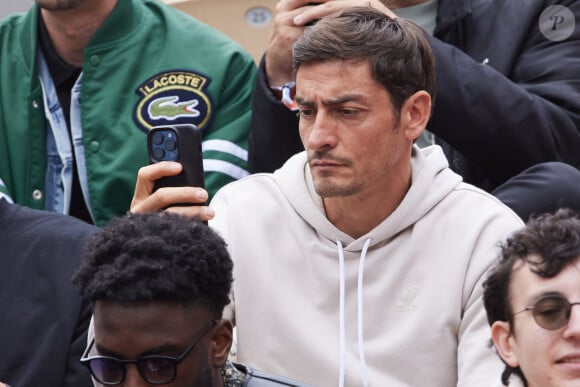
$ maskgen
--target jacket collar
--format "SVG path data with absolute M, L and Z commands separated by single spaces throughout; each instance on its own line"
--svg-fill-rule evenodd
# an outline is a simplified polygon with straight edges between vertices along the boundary
M 31 65 L 31 70 L 36 68 L 36 54 L 38 39 L 38 33 L 37 35 L 39 10 L 38 6 L 34 3 L 25 15 L 21 26 L 22 30 L 20 34 L 20 43 L 25 66 Z
M 147 0 L 118 0 L 115 7 L 109 16 L 95 33 L 89 42 L 87 49 L 121 40 L 136 30 L 136 26 L 140 23 L 144 9 L 143 4 Z

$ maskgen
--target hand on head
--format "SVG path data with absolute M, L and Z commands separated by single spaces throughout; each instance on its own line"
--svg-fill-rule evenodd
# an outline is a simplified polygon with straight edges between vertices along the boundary
M 343 0 L 339 1 L 333 0 L 280 0 L 276 6 L 276 15 L 274 20 L 273 29 L 265 55 L 266 61 L 266 70 L 269 86 L 281 86 L 285 83 L 292 80 L 292 46 L 303 33 L 305 26 L 309 23 L 335 12 L 358 6 L 368 6 L 382 11 L 391 17 L 397 17 L 384 4 L 382 0 Z
M 177 213 L 187 216 L 194 217 L 198 217 L 201 221 L 206 221 L 214 217 L 214 211 L 210 207 L 198 205 L 189 206 L 175 205 L 179 203 L 197 203 L 202 204 L 206 202 L 208 198 L 208 194 L 205 189 L 198 187 L 163 187 L 153 192 L 154 183 L 158 179 L 165 176 L 172 176 L 181 172 L 182 168 L 181 164 L 174 162 L 161 162 L 140 168 L 138 174 L 133 198 L 131 203 L 130 212 L 135 213 L 166 211 Z

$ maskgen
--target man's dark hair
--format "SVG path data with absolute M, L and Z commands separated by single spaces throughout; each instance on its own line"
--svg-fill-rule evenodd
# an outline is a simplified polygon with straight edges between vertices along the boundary
M 399 119 L 402 106 L 407 99 L 417 91 L 426 90 L 434 100 L 435 92 L 435 63 L 427 36 L 423 30 L 412 22 L 401 18 L 393 19 L 381 12 L 370 7 L 355 7 L 323 18 L 311 27 L 307 28 L 304 34 L 293 46 L 293 67 L 296 72 L 302 64 L 338 60 L 357 63 L 368 61 L 373 79 L 385 87 L 392 101 L 395 117 Z
M 483 299 L 490 326 L 496 321 L 508 321 L 513 331 L 513 311 L 510 304 L 510 284 L 514 265 L 519 261 L 527 263 L 530 267 L 532 272 L 543 278 L 550 278 L 555 276 L 565 267 L 580 257 L 580 213 L 569 209 L 562 209 L 552 214 L 544 214 L 536 217 L 532 217 L 525 227 L 512 235 L 501 247 L 500 260 L 484 283 L 484 292 Z M 507 386 L 510 375 L 514 373 L 518 375 L 527 387 L 527 382 L 520 368 L 506 365 L 501 377 L 502 382 Z
M 125 303 L 134 303 L 167 300 L 204 307 L 219 318 L 222 314 L 223 309 L 229 302 L 229 293 L 231 288 L 233 263 L 227 251 L 225 241 L 206 225 L 192 219 L 169 213 L 151 213 L 149 214 L 131 214 L 124 217 L 114 219 L 90 240 L 85 249 L 82 263 L 73 280 L 79 287 L 82 296 L 94 303 L 99 300 L 107 300 Z

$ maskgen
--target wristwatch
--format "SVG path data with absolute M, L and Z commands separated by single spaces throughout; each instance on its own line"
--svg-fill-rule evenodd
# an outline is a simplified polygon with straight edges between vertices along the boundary
M 284 104 L 289 109 L 293 111 L 298 110 L 297 105 L 294 99 L 295 94 L 296 90 L 296 85 L 294 81 L 290 81 L 281 86 L 270 87 L 271 90 L 274 96 Z

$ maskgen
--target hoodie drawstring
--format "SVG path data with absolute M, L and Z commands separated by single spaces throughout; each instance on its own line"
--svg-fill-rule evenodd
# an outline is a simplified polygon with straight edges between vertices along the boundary
M 358 301 L 358 335 L 359 357 L 361 368 L 363 387 L 367 387 L 368 385 L 366 369 L 366 364 L 364 352 L 363 329 L 363 287 L 364 283 L 363 279 L 364 269 L 364 265 L 367 251 L 371 241 L 371 238 L 368 238 L 365 242 L 360 258 L 359 262 L 358 283 L 358 289 L 357 293 Z
M 364 268 L 365 260 L 368 248 L 371 242 L 371 237 L 365 241 L 361 254 L 359 262 L 357 289 L 357 324 L 359 359 L 361 370 L 363 387 L 368 387 L 366 364 L 364 352 L 363 327 L 364 327 L 363 314 L 363 299 L 364 277 Z M 339 307 L 340 319 L 339 323 L 340 337 L 339 346 L 340 350 L 339 361 L 339 387 L 344 387 L 346 351 L 345 335 L 345 286 L 344 263 L 344 253 L 341 241 L 337 240 L 337 244 L 339 257 L 340 294 Z
M 344 263 L 344 256 L 343 247 L 341 241 L 337 240 L 337 244 L 339 256 L 339 275 L 340 279 L 339 298 L 339 337 L 340 335 L 339 344 L 339 387 L 344 387 L 345 363 L 345 358 L 346 354 L 345 347 L 345 315 L 344 311 L 345 297 L 345 286 Z

